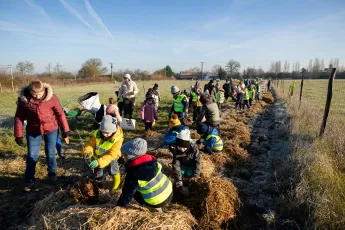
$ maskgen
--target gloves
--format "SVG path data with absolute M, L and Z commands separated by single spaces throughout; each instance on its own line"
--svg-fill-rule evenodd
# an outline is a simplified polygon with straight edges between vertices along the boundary
M 88 165 L 93 169 L 97 167 L 99 166 L 97 165 L 99 165 L 97 160 L 94 160 Z
M 183 182 L 181 181 L 177 181 L 175 185 L 177 189 L 178 188 L 180 187 L 183 186 Z
M 85 158 L 90 158 L 91 154 L 91 152 L 85 152 L 84 154 Z
M 20 138 L 15 138 L 15 141 L 19 146 L 24 147 L 23 137 L 18 137 Z

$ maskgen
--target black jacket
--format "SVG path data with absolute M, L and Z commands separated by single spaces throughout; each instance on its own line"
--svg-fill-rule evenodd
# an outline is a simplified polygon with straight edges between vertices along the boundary
M 199 150 L 196 144 L 192 143 L 191 144 L 189 148 L 186 152 L 182 153 L 176 148 L 174 148 L 173 156 L 173 160 L 172 164 L 174 173 L 176 180 L 181 181 L 182 179 L 181 169 L 181 165 L 183 165 L 194 168 L 193 169 L 193 177 L 198 177 L 200 176 L 201 168 L 201 163 Z
M 137 189 L 138 185 L 138 180 L 150 181 L 156 176 L 158 168 L 158 164 L 156 158 L 148 154 L 144 154 L 144 155 L 130 162 L 126 163 L 126 175 L 124 185 L 122 189 L 122 192 L 118 201 L 116 205 L 126 207 L 130 203 Z

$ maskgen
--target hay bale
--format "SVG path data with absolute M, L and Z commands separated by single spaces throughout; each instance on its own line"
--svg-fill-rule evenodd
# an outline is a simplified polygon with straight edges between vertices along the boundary
M 234 160 L 238 163 L 246 161 L 248 157 L 248 151 L 240 147 L 238 143 L 229 143 L 224 146 L 224 150 L 222 150 L 226 153 Z
M 241 122 L 236 122 L 238 123 L 228 123 L 223 125 L 223 127 L 221 127 L 221 135 L 224 140 L 232 140 L 233 142 L 240 143 L 244 145 L 246 145 L 250 143 L 251 139 L 250 130 L 248 127 L 248 126 Z
M 158 212 L 133 204 L 128 208 L 116 207 L 113 205 L 103 205 L 95 207 L 80 205 L 73 206 L 59 212 L 52 212 L 45 215 L 41 215 L 34 224 L 30 226 L 25 226 L 29 229 L 95 229 L 99 230 L 112 229 L 116 230 L 119 229 L 184 229 L 191 229 L 197 225 L 196 220 L 186 208 L 180 205 L 170 205 L 164 209 L 164 212 Z
M 196 140 L 200 139 L 200 134 L 197 133 L 196 130 L 190 130 L 191 139 Z
M 227 179 L 214 177 L 208 181 L 209 193 L 202 203 L 202 216 L 200 220 L 200 229 L 224 229 L 229 222 L 235 218 L 236 214 L 239 210 L 240 204 L 236 187 Z
M 202 163 L 201 172 L 201 177 L 204 178 L 209 178 L 215 174 L 215 168 L 216 168 L 213 162 L 212 161 L 210 156 L 203 154 L 201 156 L 201 165 Z

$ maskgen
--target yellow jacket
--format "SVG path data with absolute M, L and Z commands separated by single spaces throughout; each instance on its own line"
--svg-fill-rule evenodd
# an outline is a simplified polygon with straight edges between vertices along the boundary
M 110 141 L 114 141 L 116 137 L 118 139 L 109 150 L 108 153 L 97 159 L 99 166 L 99 168 L 103 168 L 107 166 L 112 161 L 116 159 L 117 158 L 121 157 L 121 151 L 120 151 L 124 138 L 123 131 L 121 127 L 118 127 L 118 128 L 115 134 L 111 137 Z M 92 154 L 88 157 L 91 158 L 94 154 L 94 152 L 96 148 L 96 136 L 95 138 L 94 134 L 88 143 L 85 147 L 82 154 L 84 155 L 86 152 L 90 152 Z M 101 141 L 102 144 L 105 141 Z M 100 132 L 100 130 L 97 131 Z

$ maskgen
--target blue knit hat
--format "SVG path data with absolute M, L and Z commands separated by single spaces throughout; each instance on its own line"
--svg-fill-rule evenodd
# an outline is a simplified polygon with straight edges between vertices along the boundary
M 205 124 L 199 121 L 198 123 L 197 121 L 197 133 L 200 134 L 205 134 L 208 130 L 209 126 L 208 128 L 208 125 Z
M 147 152 L 147 141 L 141 138 L 136 138 L 132 140 L 125 143 L 121 148 L 121 154 L 126 153 L 127 155 L 125 158 L 126 161 L 134 159 L 139 157 L 143 155 Z

